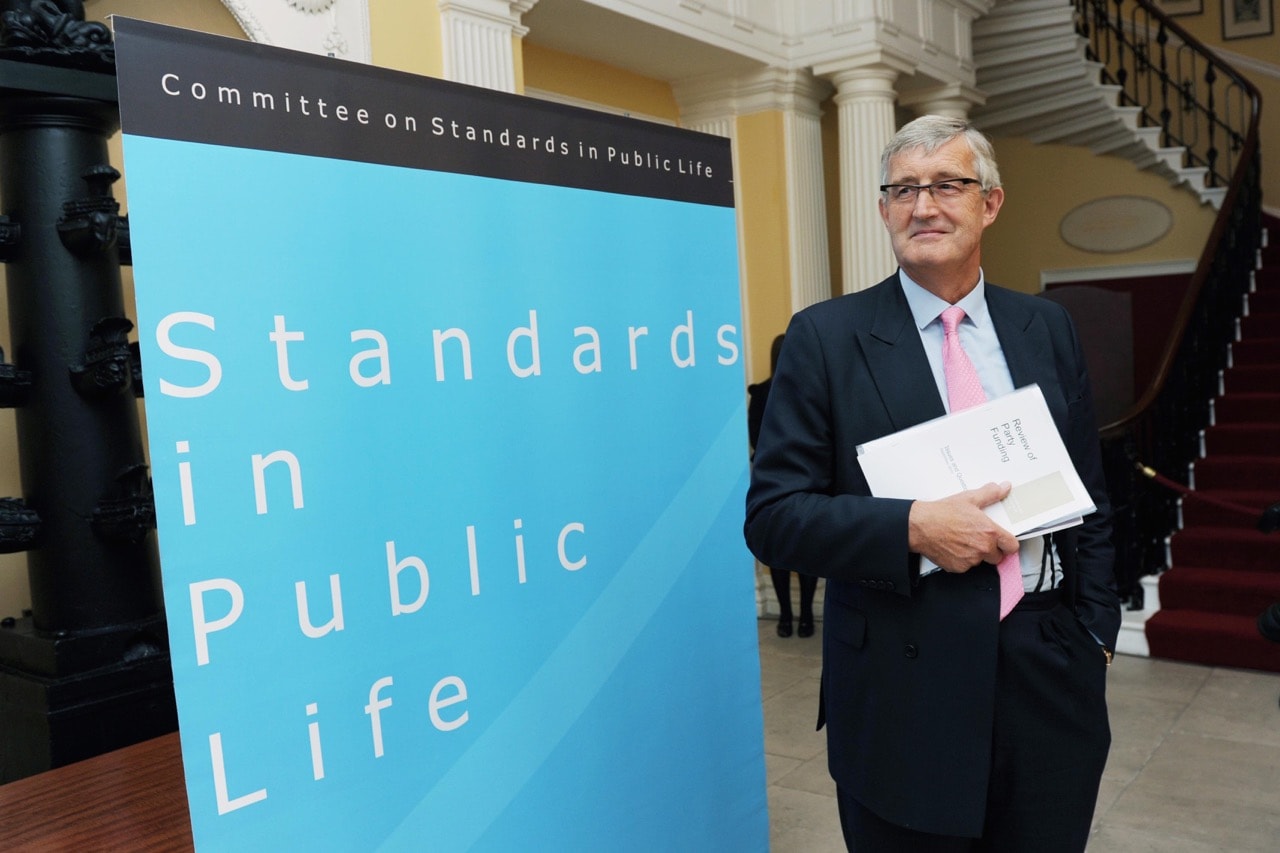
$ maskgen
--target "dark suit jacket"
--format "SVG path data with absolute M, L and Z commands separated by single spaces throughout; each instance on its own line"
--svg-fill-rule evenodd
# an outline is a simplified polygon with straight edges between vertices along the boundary
M 981 833 L 990 766 L 998 622 L 998 584 L 995 568 L 985 563 L 963 574 L 941 573 L 918 578 L 919 557 L 907 553 L 909 501 L 872 498 L 856 458 L 857 445 L 946 413 L 896 274 L 871 289 L 818 304 L 795 315 L 787 332 L 755 454 L 745 527 L 747 543 L 761 562 L 827 578 L 824 623 L 823 715 L 828 729 L 829 765 L 837 784 L 886 820 L 928 832 L 975 836 Z M 1121 618 L 1114 588 L 1109 513 L 1090 387 L 1075 330 L 1065 310 L 1050 301 L 988 285 L 985 297 L 1016 388 L 1038 383 L 1071 456 L 1098 509 L 1082 525 L 1054 535 L 1064 568 L 1063 597 L 1080 621 L 1106 646 L 1113 649 Z

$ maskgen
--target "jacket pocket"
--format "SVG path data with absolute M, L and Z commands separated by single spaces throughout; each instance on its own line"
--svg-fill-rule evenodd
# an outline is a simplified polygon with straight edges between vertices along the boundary
M 829 608 L 824 620 L 824 632 L 835 640 L 858 649 L 863 647 L 866 637 L 866 616 L 859 611 L 845 607 L 839 607 L 835 609 Z

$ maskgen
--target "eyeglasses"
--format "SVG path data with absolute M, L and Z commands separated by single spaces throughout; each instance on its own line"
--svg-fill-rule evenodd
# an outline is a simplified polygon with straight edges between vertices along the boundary
M 967 185 L 980 184 L 979 180 L 971 178 L 953 178 L 922 185 L 902 184 L 890 184 L 879 186 L 880 191 L 886 194 L 889 201 L 893 203 L 914 204 L 921 190 L 928 190 L 935 200 L 944 202 L 959 198 L 964 192 Z

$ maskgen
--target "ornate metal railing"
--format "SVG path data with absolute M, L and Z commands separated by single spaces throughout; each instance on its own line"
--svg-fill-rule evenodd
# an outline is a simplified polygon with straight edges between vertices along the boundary
M 1205 182 L 1210 188 L 1228 185 L 1244 149 L 1245 136 L 1255 113 L 1256 89 L 1164 14 L 1142 0 L 1075 0 L 1077 30 L 1088 40 L 1090 57 L 1102 64 L 1109 80 L 1122 88 L 1121 104 L 1142 107 L 1145 125 L 1161 128 L 1161 145 L 1186 148 L 1188 166 L 1206 168 Z
M 1153 379 L 1126 414 L 1102 428 L 1103 453 L 1115 511 L 1115 534 L 1119 590 L 1132 609 L 1143 606 L 1141 578 L 1165 568 L 1165 539 L 1176 525 L 1176 495 L 1151 481 L 1139 466 L 1145 466 L 1183 484 L 1199 451 L 1198 432 L 1210 423 L 1210 407 L 1242 307 L 1242 297 L 1251 287 L 1261 232 L 1260 156 L 1258 146 L 1259 91 L 1166 15 L 1142 0 L 1075 0 L 1077 31 L 1087 39 L 1089 56 L 1103 65 L 1105 76 L 1122 88 L 1124 104 L 1141 107 L 1143 124 L 1160 128 L 1162 145 L 1186 147 L 1190 165 L 1204 167 L 1206 185 L 1226 188 L 1219 212 L 1178 312 Z

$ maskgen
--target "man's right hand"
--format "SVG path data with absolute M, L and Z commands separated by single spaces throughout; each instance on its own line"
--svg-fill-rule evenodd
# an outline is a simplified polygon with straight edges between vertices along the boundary
M 1018 539 L 993 522 L 982 510 L 987 506 L 1004 499 L 1011 490 L 1011 483 L 988 483 L 980 488 L 969 490 L 938 501 L 914 501 L 909 512 L 909 548 L 932 561 L 945 571 L 962 573 L 983 562 L 998 564 L 1004 556 L 1019 549 Z

